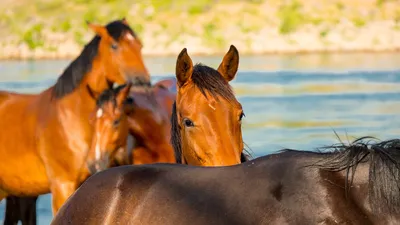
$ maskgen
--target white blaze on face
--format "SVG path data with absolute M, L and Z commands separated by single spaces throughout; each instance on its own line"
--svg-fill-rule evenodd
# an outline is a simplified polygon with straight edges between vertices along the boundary
M 103 115 L 103 111 L 100 107 L 100 109 L 98 109 L 96 113 L 96 117 L 99 118 Z
M 100 160 L 101 158 L 100 142 L 99 140 L 100 136 L 101 135 L 97 134 L 97 140 L 95 150 L 95 156 L 96 160 Z

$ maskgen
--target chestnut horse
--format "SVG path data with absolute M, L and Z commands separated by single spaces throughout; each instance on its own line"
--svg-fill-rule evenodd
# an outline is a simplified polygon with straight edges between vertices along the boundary
M 177 162 L 179 163 L 202 166 L 219 166 L 234 165 L 246 160 L 246 158 L 243 152 L 244 146 L 242 136 L 241 123 L 244 113 L 241 105 L 237 100 L 228 82 L 234 79 L 238 69 L 239 63 L 239 54 L 235 46 L 231 45 L 229 50 L 225 55 L 217 70 L 204 65 L 198 64 L 194 66 L 192 61 L 187 52 L 185 47 L 178 56 L 176 66 L 177 90 L 176 102 L 174 103 L 171 120 L 172 126 L 171 141 L 174 148 Z
M 103 26 L 88 23 L 88 25 L 97 34 L 84 48 L 82 52 L 65 70 L 54 85 L 38 94 L 22 94 L 0 91 L 0 115 L 3 132 L 0 137 L 0 158 L 5 159 L 0 165 L 0 200 L 9 195 L 20 196 L 36 196 L 51 192 L 53 212 L 54 215 L 64 202 L 75 190 L 78 184 L 75 178 L 76 173 L 90 146 L 93 132 L 93 128 L 87 119 L 96 105 L 95 100 L 90 96 L 89 87 L 96 92 L 101 92 L 116 83 L 122 84 L 129 80 L 135 85 L 149 85 L 149 75 L 142 58 L 141 53 L 142 43 L 124 19 L 115 21 Z M 25 124 L 19 127 L 15 124 Z
M 170 163 L 175 163 L 175 157 L 174 150 L 170 142 L 171 121 L 170 121 L 173 103 L 175 100 L 176 93 L 170 90 L 174 86 L 168 82 L 171 80 L 163 80 L 158 82 L 150 88 L 132 88 L 131 90 L 130 97 L 134 99 L 134 111 L 129 115 L 130 134 L 132 134 L 134 142 L 130 149 L 127 156 L 129 160 L 128 162 L 118 164 L 135 164 L 135 165 L 161 162 Z
M 80 183 L 92 174 L 110 167 L 113 158 L 116 151 L 121 149 L 126 151 L 126 142 L 129 129 L 127 115 L 133 111 L 133 99 L 127 98 L 131 87 L 131 83 L 126 84 L 113 89 L 108 89 L 98 95 L 92 94 L 96 99 L 96 108 L 91 117 L 90 120 L 93 125 L 94 129 L 91 146 L 83 162 L 80 169 L 76 175 L 77 182 Z M 33 197 L 24 197 L 8 196 L 7 199 L 6 211 L 4 225 L 17 224 L 20 219 L 23 225 L 27 224 L 32 225 L 36 224 L 36 206 L 37 196 Z M 86 168 L 83 167 L 86 163 Z
M 133 110 L 129 111 L 128 118 L 129 122 L 128 127 L 132 134 L 134 134 L 134 146 L 129 149 L 122 148 L 117 151 L 131 153 L 130 158 L 134 164 L 140 164 L 162 162 L 166 162 L 175 163 L 173 147 L 169 144 L 170 138 L 170 119 L 173 101 L 175 100 L 174 83 L 170 80 L 164 80 L 157 82 L 145 95 L 143 90 L 147 90 L 149 88 L 132 88 L 128 97 L 135 100 L 131 103 Z M 4 224 L 17 224 L 19 219 L 25 225 L 36 225 L 36 205 L 37 197 L 22 197 L 8 196 L 6 204 L 6 214 Z M 106 97 L 97 97 L 101 103 L 110 98 L 110 91 L 106 90 L 102 95 Z M 98 118 L 97 122 L 104 125 L 97 125 L 100 127 L 109 124 L 113 124 L 112 117 L 107 117 L 108 122 L 102 121 Z M 111 114 L 113 106 L 112 104 L 107 108 L 102 110 L 104 115 Z M 95 134 L 98 130 L 109 131 L 111 129 L 99 129 L 95 128 Z M 121 126 L 125 127 L 125 121 L 120 121 Z M 128 163 L 122 159 L 120 165 Z M 109 144 L 117 143 L 106 140 Z M 115 147 L 109 147 L 104 149 L 115 149 Z M 104 138 L 107 135 L 99 135 Z M 97 107 L 100 109 L 100 102 Z M 124 154 L 120 157 L 127 157 Z
M 52 225 L 77 224 L 133 224 L 150 225 L 154 224 L 173 225 L 279 225 L 283 224 L 300 225 L 334 224 L 363 225 L 369 224 L 384 225 L 400 224 L 400 139 L 376 143 L 364 142 L 360 139 L 349 145 L 341 144 L 332 146 L 327 152 L 315 151 L 286 150 L 236 165 L 219 167 L 201 167 L 172 164 L 157 164 L 137 166 L 125 166 L 109 169 L 90 177 L 66 202 L 52 221 Z
M 125 84 L 127 85 L 122 85 L 114 89 L 110 89 L 105 91 L 99 95 L 95 96 L 97 100 L 96 103 L 97 106 L 94 124 L 94 132 L 92 139 L 91 147 L 89 151 L 89 156 L 96 156 L 94 157 L 90 157 L 85 161 L 90 165 L 89 169 L 91 174 L 101 171 L 110 167 L 117 151 L 127 151 L 127 137 L 129 132 L 128 115 L 133 112 L 134 107 L 132 98 L 128 97 L 132 83 Z M 82 179 L 86 179 L 88 176 L 86 173 Z

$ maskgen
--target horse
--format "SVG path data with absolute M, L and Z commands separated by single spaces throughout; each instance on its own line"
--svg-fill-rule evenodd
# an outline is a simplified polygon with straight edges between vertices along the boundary
M 126 162 L 124 158 L 120 162 L 112 166 L 131 164 L 142 164 L 162 162 L 166 162 L 175 163 L 174 151 L 172 147 L 169 143 L 170 139 L 170 119 L 172 110 L 172 106 L 176 93 L 176 79 L 164 79 L 154 84 L 150 91 L 151 95 L 143 96 L 143 90 L 148 88 L 131 88 L 130 94 L 128 98 L 136 100 L 132 102 L 134 110 L 128 116 L 130 134 L 133 134 L 134 146 L 127 146 L 127 150 L 131 155 L 127 156 L 123 154 L 119 157 L 127 157 L 132 161 Z M 19 220 L 25 225 L 36 225 L 36 204 L 38 196 L 30 197 L 32 196 L 25 197 L 7 196 L 6 201 L 6 208 L 4 225 L 17 224 Z M 146 96 L 155 101 L 156 105 L 149 104 L 149 101 L 146 101 Z M 125 152 L 124 149 L 119 149 L 118 152 L 122 151 Z M 154 118 L 162 118 L 157 120 Z
M 0 200 L 9 195 L 18 196 L 36 196 L 52 192 L 52 209 L 54 215 L 67 198 L 74 192 L 77 187 L 74 175 L 85 154 L 90 146 L 93 130 L 88 118 L 96 104 L 89 93 L 89 87 L 96 92 L 100 92 L 117 84 L 123 84 L 129 81 L 135 86 L 150 86 L 150 80 L 149 74 L 143 62 L 141 52 L 142 44 L 135 32 L 130 28 L 126 20 L 122 19 L 111 22 L 104 26 L 88 22 L 88 27 L 96 33 L 95 37 L 85 46 L 81 53 L 63 72 L 54 85 L 37 94 L 24 94 L 2 91 L 0 93 L 0 114 L 2 129 L 7 131 L 0 134 L 0 158 L 5 159 L 0 165 Z M 15 124 L 24 124 L 19 127 Z
M 76 224 L 119 224 L 210 225 L 261 225 L 265 224 L 274 225 L 288 224 L 293 225 L 336 224 L 358 225 L 375 224 L 400 224 L 400 139 L 390 140 L 372 144 L 360 138 L 349 145 L 343 143 L 312 151 L 286 149 L 239 164 L 216 167 L 205 167 L 175 164 L 155 164 L 135 166 L 123 166 L 109 169 L 90 177 L 66 202 L 52 221 L 51 225 Z
M 145 164 L 161 162 L 170 163 L 175 163 L 175 157 L 173 148 L 170 142 L 171 116 L 173 101 L 174 103 L 176 93 L 170 90 L 174 86 L 171 80 L 161 80 L 149 88 L 132 88 L 129 97 L 134 99 L 134 110 L 129 117 L 129 125 L 132 143 L 128 150 L 128 152 L 120 153 L 118 165 L 141 164 Z M 122 159 L 128 159 L 125 161 Z
M 134 108 L 133 101 L 128 95 L 132 84 L 128 83 L 113 89 L 108 89 L 99 94 L 91 93 L 96 100 L 96 108 L 89 119 L 94 129 L 91 146 L 84 159 L 80 167 L 75 175 L 78 186 L 88 177 L 92 174 L 110 167 L 113 159 L 116 152 L 122 150 L 126 150 L 127 143 L 127 138 L 129 130 L 128 117 Z M 17 224 L 20 219 L 23 224 L 36 224 L 36 203 L 38 196 L 29 196 L 25 197 L 7 196 L 6 211 L 4 225 L 13 224 Z M 83 168 L 85 163 L 88 168 Z
M 236 98 L 230 85 L 229 82 L 234 79 L 238 70 L 239 62 L 239 53 L 235 46 L 231 45 L 228 51 L 224 56 L 217 70 L 202 64 L 198 64 L 194 65 L 185 47 L 180 53 L 177 58 L 176 66 L 177 92 L 176 100 L 172 108 L 171 127 L 171 142 L 174 148 L 177 163 L 187 164 L 201 166 L 222 166 L 238 164 L 246 160 L 246 156 L 243 151 L 244 147 L 241 126 L 242 119 L 245 115 L 241 105 Z

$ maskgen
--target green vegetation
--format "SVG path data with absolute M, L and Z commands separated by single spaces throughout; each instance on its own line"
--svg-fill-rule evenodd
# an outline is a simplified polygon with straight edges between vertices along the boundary
M 58 0 L 6 0 L 5 4 L 0 4 L 0 28 L 5 36 L 0 37 L 0 46 L 12 44 L 17 46 L 24 43 L 31 51 L 40 48 L 55 51 L 59 44 L 71 41 L 82 47 L 93 34 L 87 27 L 86 21 L 102 24 L 125 17 L 131 26 L 141 38 L 146 47 L 150 41 L 150 46 L 167 47 L 177 43 L 189 43 L 188 38 L 200 37 L 204 45 L 222 52 L 226 49 L 231 39 L 250 47 L 253 41 L 252 37 L 258 35 L 265 36 L 265 29 L 273 30 L 290 45 L 294 46 L 298 44 L 289 34 L 304 31 L 305 27 L 315 31 L 315 35 L 322 39 L 331 34 L 336 27 L 343 21 L 350 21 L 356 29 L 362 28 L 374 21 L 382 21 L 393 20 L 396 24 L 391 30 L 398 31 L 400 26 L 400 3 L 396 0 L 357 1 L 353 0 L 247 0 L 243 1 L 225 0 L 198 0 L 194 1 L 178 0 L 150 0 L 146 1 L 126 0 L 72 0 L 68 1 Z
M 361 27 L 365 26 L 366 22 L 363 18 L 359 17 L 355 17 L 354 19 L 353 17 L 353 22 L 356 27 Z
M 284 5 L 280 7 L 278 14 L 281 20 L 281 24 L 279 30 L 282 34 L 285 34 L 293 32 L 301 25 L 305 22 L 305 16 L 302 14 L 301 9 L 301 4 L 297 1 L 293 1 L 288 5 Z
M 34 49 L 38 47 L 40 47 L 44 45 L 43 34 L 42 35 L 43 25 L 41 24 L 38 24 L 34 25 L 23 34 L 23 41 L 27 44 L 30 49 Z

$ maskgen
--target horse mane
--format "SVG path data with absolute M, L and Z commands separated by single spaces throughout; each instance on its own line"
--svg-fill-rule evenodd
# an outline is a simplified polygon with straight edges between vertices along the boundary
M 313 165 L 325 170 L 336 172 L 346 170 L 346 177 L 345 190 L 347 195 L 352 185 L 357 166 L 361 163 L 369 162 L 369 170 L 368 187 L 369 201 L 372 211 L 381 213 L 390 212 L 398 213 L 400 210 L 400 139 L 395 139 L 379 142 L 374 142 L 375 138 L 371 137 L 362 137 L 347 145 L 343 143 L 321 148 L 314 154 L 323 154 L 327 157 Z M 325 152 L 322 150 L 328 150 L 331 152 Z
M 175 158 L 176 162 L 177 163 L 181 164 L 182 162 L 182 149 L 181 136 L 179 124 L 177 117 L 176 108 L 176 100 L 173 104 L 172 108 L 171 123 L 171 137 L 170 142 L 174 149 Z
M 218 71 L 210 67 L 200 64 L 196 64 L 193 69 L 193 73 L 191 79 L 194 85 L 200 90 L 203 95 L 207 98 L 208 94 L 216 99 L 220 96 L 230 102 L 236 101 L 236 98 L 230 85 L 222 76 Z M 177 163 L 182 163 L 182 147 L 179 121 L 177 119 L 176 105 L 176 101 L 172 105 L 171 126 L 171 143 L 174 149 L 175 157 Z M 248 161 L 251 156 L 249 152 L 245 148 L 244 151 L 241 155 L 241 161 L 243 162 Z
M 52 91 L 52 97 L 58 99 L 63 97 L 73 92 L 79 85 L 85 76 L 92 68 L 92 63 L 94 59 L 98 54 L 98 49 L 101 38 L 100 36 L 96 35 L 84 48 L 79 56 L 68 65 L 68 66 L 57 80 Z M 119 41 L 119 40 L 125 32 L 129 32 L 135 37 L 137 36 L 132 29 L 128 26 L 121 22 L 122 21 L 117 20 L 110 23 L 105 26 L 109 34 L 114 40 Z
M 106 104 L 104 103 L 112 102 L 114 107 L 117 105 L 116 98 L 118 94 L 126 85 L 126 83 L 115 88 L 112 88 L 104 90 L 98 97 L 96 100 L 96 104 L 97 108 L 100 108 Z

